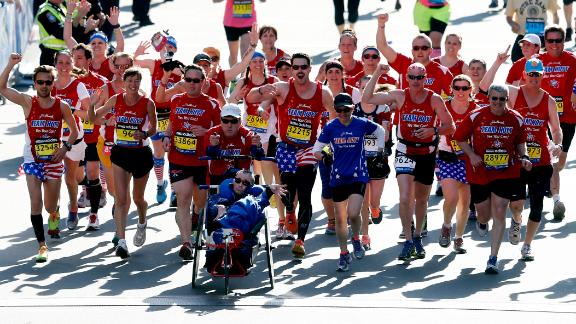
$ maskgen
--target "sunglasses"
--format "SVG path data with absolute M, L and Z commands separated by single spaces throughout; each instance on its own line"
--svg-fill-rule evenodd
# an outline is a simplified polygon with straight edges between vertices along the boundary
M 375 60 L 380 58 L 380 56 L 376 54 L 364 54 L 363 57 L 365 59 L 373 59 Z
M 51 86 L 52 85 L 54 81 L 52 80 L 35 80 L 36 84 L 41 85 Z
M 414 51 L 421 51 L 419 50 L 425 51 L 431 48 L 428 46 L 413 46 L 412 49 Z
M 409 75 L 408 73 L 407 77 L 408 79 L 413 80 L 421 80 L 425 78 L 427 76 L 423 75 Z
M 492 96 L 491 99 L 493 101 L 499 101 L 503 102 L 507 101 L 507 97 L 500 97 Z
M 238 124 L 239 120 L 240 119 L 229 119 L 221 118 L 221 122 L 224 124 Z
M 249 187 L 253 184 L 249 181 L 238 178 L 234 178 L 234 182 L 238 184 L 242 184 L 246 187 Z
M 546 42 L 549 43 L 564 43 L 564 39 L 558 38 L 556 39 L 546 39 Z
M 212 56 L 211 59 L 214 63 L 215 62 L 219 61 L 219 57 L 217 56 Z
M 309 65 L 303 64 L 305 65 L 292 65 L 292 69 L 295 70 L 305 70 L 309 68 Z
M 452 86 L 453 90 L 458 91 L 467 91 L 471 89 L 471 87 L 469 86 L 458 86 L 454 85 Z
M 114 67 L 117 69 L 127 69 L 131 67 L 131 65 L 129 64 L 114 64 Z
M 190 78 L 186 77 L 184 78 L 185 82 L 190 83 L 195 83 L 197 84 L 201 82 L 203 80 L 199 78 Z
M 532 77 L 538 77 L 542 76 L 542 74 L 538 72 L 531 72 L 527 73 L 527 76 Z
M 343 107 L 341 108 L 335 108 L 335 111 L 338 113 L 348 113 L 353 109 L 349 107 Z

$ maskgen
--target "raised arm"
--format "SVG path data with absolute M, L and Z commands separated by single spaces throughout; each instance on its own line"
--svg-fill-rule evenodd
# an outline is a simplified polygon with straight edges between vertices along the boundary
M 389 19 L 389 15 L 387 13 L 385 14 L 378 15 L 378 27 L 376 37 L 376 42 L 378 50 L 383 54 L 386 59 L 390 64 L 395 62 L 398 54 L 393 48 L 389 46 L 386 37 L 385 30 L 385 26 Z
M 31 97 L 15 89 L 8 87 L 8 80 L 10 73 L 16 64 L 18 64 L 22 59 L 22 55 L 17 53 L 12 53 L 10 56 L 6 66 L 3 71 L 0 75 L 0 94 L 9 100 L 18 105 L 22 106 L 25 112 L 25 116 L 28 116 L 31 105 Z
M 154 69 L 155 61 L 152 59 L 138 59 L 139 56 L 149 54 L 147 50 L 151 45 L 149 41 L 141 41 L 133 54 L 134 60 L 134 64 L 139 67 L 148 69 L 151 73 L 152 73 Z
M 118 95 L 114 95 L 106 101 L 105 105 L 96 109 L 95 109 L 93 118 L 89 119 L 92 120 L 97 120 L 102 118 L 107 114 L 115 107 L 117 98 Z M 92 116 L 91 112 L 89 116 Z M 93 109 L 93 107 L 90 108 Z
M 486 73 L 480 82 L 479 85 L 480 90 L 487 91 L 490 86 L 493 82 L 497 72 L 501 65 L 507 60 L 509 56 L 510 45 L 509 44 L 504 52 L 498 53 L 496 59 L 492 65 Z
M 244 53 L 241 61 L 235 64 L 228 70 L 224 70 L 225 80 L 226 85 L 231 81 L 237 76 L 246 70 L 251 60 L 255 50 L 258 43 L 258 28 L 257 23 L 252 23 L 251 31 L 247 34 L 249 35 L 250 45 Z
M 363 103 L 372 104 L 386 104 L 390 105 L 395 102 L 396 102 L 395 98 L 391 94 L 391 92 L 381 92 L 375 93 L 375 87 L 377 83 L 379 78 L 382 74 L 385 69 L 386 69 L 386 65 L 379 64 L 370 79 L 365 88 L 361 99 Z
M 115 53 L 124 52 L 125 42 L 123 34 L 123 33 L 119 24 L 119 19 L 120 9 L 117 7 L 112 7 L 110 10 L 110 15 L 108 18 L 109 23 L 113 26 L 116 43 Z
M 328 86 L 323 86 L 322 89 L 322 99 L 324 108 L 328 111 L 330 115 L 330 119 L 333 119 L 337 117 L 337 114 L 334 108 L 334 100 L 333 95 L 331 91 Z
M 65 20 L 63 34 L 63 38 L 66 44 L 67 48 L 71 50 L 73 48 L 78 44 L 76 40 L 73 38 L 72 33 L 72 16 L 75 9 L 76 9 L 77 3 L 76 1 L 68 1 L 67 6 L 67 12 Z

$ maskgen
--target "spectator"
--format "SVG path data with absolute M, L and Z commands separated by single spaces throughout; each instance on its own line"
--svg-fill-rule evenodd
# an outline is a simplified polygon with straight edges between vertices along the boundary
M 142 27 L 155 24 L 150 20 L 149 13 L 151 0 L 133 0 L 132 11 L 134 15 L 133 20 L 139 22 L 139 27 Z

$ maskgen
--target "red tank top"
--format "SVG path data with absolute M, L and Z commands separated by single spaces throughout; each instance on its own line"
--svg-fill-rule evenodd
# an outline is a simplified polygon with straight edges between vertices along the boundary
M 52 88 L 51 95 L 60 99 L 60 100 L 66 102 L 71 108 L 73 114 L 75 110 L 79 100 L 78 91 L 77 89 L 80 82 L 78 79 L 74 79 L 68 86 L 63 89 L 58 89 L 55 87 Z M 66 122 L 63 122 L 62 129 L 63 130 L 62 135 L 63 137 L 67 137 L 70 135 L 70 131 Z M 81 123 L 80 118 L 74 115 L 77 127 L 79 131 L 81 130 L 80 123 Z
M 414 135 L 414 131 L 424 128 L 430 128 L 436 126 L 436 114 L 431 103 L 431 98 L 433 94 L 432 90 L 425 89 L 427 94 L 423 102 L 419 104 L 414 103 L 408 89 L 404 89 L 405 101 L 398 111 L 399 121 L 398 119 L 397 136 L 399 140 L 398 147 L 399 151 L 409 155 L 424 155 L 434 152 L 435 148 L 433 141 L 436 139 L 434 135 L 424 139 L 420 139 Z
M 97 70 L 91 63 L 89 66 L 90 71 L 92 71 L 106 78 L 111 82 L 115 74 L 111 71 L 110 66 L 110 57 L 107 57 L 101 64 L 99 68 Z
M 51 160 L 56 151 L 60 146 L 60 139 L 62 124 L 62 120 L 63 116 L 60 107 L 60 99 L 56 98 L 54 104 L 49 108 L 42 108 L 36 96 L 32 98 L 32 104 L 30 113 L 26 120 L 27 130 L 28 136 L 30 140 L 31 151 L 35 162 L 46 162 Z
M 208 79 L 209 85 L 207 92 L 205 95 L 216 100 L 218 100 L 219 94 L 219 90 L 215 81 L 211 79 Z
M 450 67 L 447 67 L 450 71 L 454 77 L 458 75 L 463 74 L 463 69 L 462 71 L 465 62 L 461 59 L 459 59 L 455 64 Z M 431 60 L 443 66 L 441 62 L 440 57 L 436 57 Z
M 286 55 L 286 54 L 283 50 L 279 49 L 276 49 L 276 56 L 271 60 L 267 61 L 267 65 L 268 71 L 270 74 L 270 75 L 275 76 L 277 75 L 276 69 L 276 65 L 280 59 L 284 58 Z
M 268 128 L 268 120 L 264 120 L 263 118 L 258 116 L 258 110 L 260 102 L 252 103 L 248 103 L 245 96 L 244 99 L 244 107 L 247 116 L 245 125 L 248 129 L 257 133 L 266 133 Z M 262 86 L 260 85 L 274 83 L 274 78 L 270 76 L 265 79 L 265 83 L 258 85 L 254 84 L 251 79 L 248 79 L 246 86 L 248 92 L 255 87 Z
M 207 129 L 220 124 L 220 111 L 219 104 L 213 99 L 203 94 L 198 97 L 193 98 L 184 93 L 173 96 L 170 105 L 171 143 L 168 159 L 172 163 L 185 166 L 205 166 L 208 162 L 198 160 L 198 157 L 205 155 L 204 136 L 195 136 L 192 130 L 192 126 L 200 126 Z
M 541 165 L 550 165 L 551 161 L 550 154 L 548 149 L 549 139 L 547 132 L 548 128 L 549 115 L 548 104 L 550 97 L 548 93 L 544 92 L 541 101 L 534 107 L 529 107 L 523 92 L 523 87 L 520 87 L 513 109 L 517 111 L 523 118 L 527 141 L 526 141 L 529 157 L 532 164 L 536 166 Z
M 78 79 L 81 83 L 82 81 L 86 87 L 91 97 L 94 93 L 94 92 L 106 83 L 107 79 L 93 72 L 89 71 L 88 74 Z M 90 144 L 97 143 L 99 133 L 100 125 L 96 125 L 88 120 L 84 120 L 82 121 L 84 133 L 84 140 L 86 144 Z
M 279 106 L 278 113 L 278 121 L 279 135 L 282 141 L 289 144 L 301 147 L 307 147 L 311 146 L 316 142 L 317 136 L 317 132 L 322 114 L 325 109 L 323 105 L 322 96 L 322 84 L 316 81 L 316 89 L 314 95 L 309 99 L 304 99 L 300 97 L 296 91 L 294 84 L 294 80 L 290 78 L 289 85 L 289 91 L 283 104 Z
M 151 73 L 152 90 L 150 98 L 153 100 L 156 105 L 157 110 L 164 108 L 169 108 L 169 102 L 158 103 L 156 100 L 156 92 L 161 82 L 162 76 L 163 78 L 164 71 L 161 66 L 162 62 L 161 60 L 155 60 L 154 64 L 154 68 L 152 74 Z M 175 84 L 181 80 L 181 78 L 179 75 L 172 73 L 169 78 L 167 83 L 166 90 L 171 89 Z
M 447 108 L 448 112 L 450 113 L 452 117 L 456 127 L 459 125 L 470 112 L 478 108 L 478 105 L 473 101 L 468 101 L 468 107 L 464 113 L 460 114 L 455 111 L 451 104 L 451 100 L 445 101 Z M 454 153 L 458 156 L 462 156 L 464 153 L 456 141 L 452 137 L 452 135 L 444 135 L 444 144 L 451 148 L 453 153 Z
M 225 78 L 225 71 L 221 69 L 220 69 L 216 76 L 213 78 L 211 79 L 213 80 L 217 83 L 221 85 L 222 89 L 224 90 L 227 86 Z
M 135 104 L 130 106 L 125 103 L 124 94 L 117 95 L 116 104 L 114 109 L 114 113 L 116 121 L 115 132 L 116 130 L 116 137 L 115 144 L 122 147 L 135 148 L 139 148 L 143 147 L 143 141 L 134 139 L 135 133 L 139 131 L 141 132 L 148 121 L 148 114 L 147 107 L 149 99 L 143 96 Z

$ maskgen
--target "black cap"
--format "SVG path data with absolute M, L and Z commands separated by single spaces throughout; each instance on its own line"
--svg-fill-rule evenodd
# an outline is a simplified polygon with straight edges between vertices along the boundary
M 276 64 L 275 67 L 277 69 L 278 69 L 284 66 L 289 66 L 289 67 L 291 66 L 290 62 L 284 59 L 279 60 Z
M 194 64 L 198 64 L 201 61 L 205 61 L 211 64 L 212 62 L 211 57 L 204 53 L 199 53 L 201 54 L 198 54 L 194 57 L 193 62 Z
M 334 107 L 339 107 L 343 106 L 352 108 L 353 106 L 354 108 L 354 104 L 351 96 L 346 93 L 339 93 L 334 99 Z

